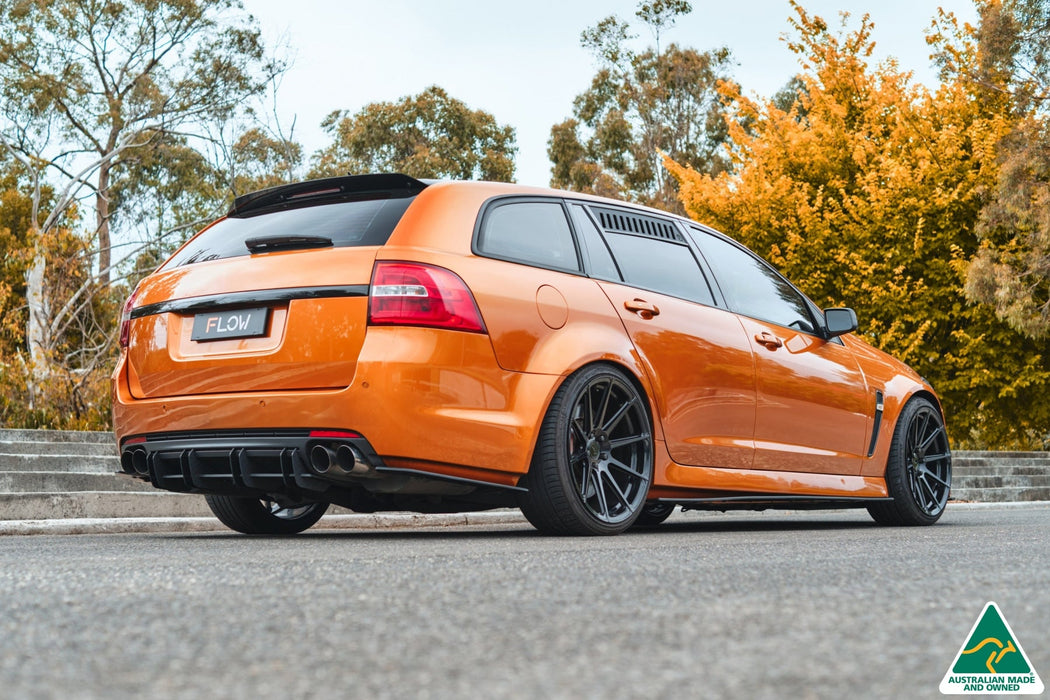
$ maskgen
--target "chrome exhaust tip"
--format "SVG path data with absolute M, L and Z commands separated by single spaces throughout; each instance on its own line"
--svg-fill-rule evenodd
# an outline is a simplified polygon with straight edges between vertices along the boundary
M 365 475 L 375 471 L 357 448 L 347 444 L 339 445 L 336 454 L 336 458 L 339 468 L 348 474 L 361 475 Z
M 336 453 L 330 449 L 322 445 L 318 444 L 313 446 L 310 452 L 310 460 L 311 466 L 316 473 L 321 474 L 327 474 L 337 463 Z

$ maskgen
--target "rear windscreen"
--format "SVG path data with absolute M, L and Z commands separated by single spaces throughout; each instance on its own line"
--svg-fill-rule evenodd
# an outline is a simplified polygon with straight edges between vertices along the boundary
M 205 230 L 179 251 L 164 265 L 165 269 L 206 261 L 248 255 L 249 251 L 245 244 L 246 239 L 275 236 L 311 236 L 331 239 L 333 247 L 384 245 L 415 196 L 347 201 L 294 208 L 242 217 L 226 217 Z

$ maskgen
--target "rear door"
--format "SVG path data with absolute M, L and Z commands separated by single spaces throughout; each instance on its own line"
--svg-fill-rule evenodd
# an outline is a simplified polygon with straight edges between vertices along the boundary
M 670 221 L 618 208 L 572 204 L 572 218 L 580 238 L 585 243 L 590 260 L 607 260 L 605 280 L 598 282 L 614 306 L 650 375 L 670 457 L 682 465 L 749 468 L 753 459 L 753 434 L 756 405 L 754 367 L 750 345 L 735 315 L 716 307 L 706 276 L 679 229 Z
M 730 308 L 739 313 L 739 321 L 755 354 L 758 399 L 755 429 L 755 469 L 842 474 L 858 474 L 862 465 L 869 411 L 875 406 L 855 356 L 839 339 L 824 340 L 810 306 L 798 290 L 760 258 L 727 239 L 694 228 L 691 233 L 701 249 Z
M 321 389 L 346 386 L 352 379 L 365 332 L 368 288 L 375 256 L 423 185 L 411 179 L 390 181 L 391 176 L 358 176 L 300 183 L 240 199 L 229 215 L 196 235 L 140 286 L 132 308 L 128 357 L 129 386 L 136 399 L 225 392 Z

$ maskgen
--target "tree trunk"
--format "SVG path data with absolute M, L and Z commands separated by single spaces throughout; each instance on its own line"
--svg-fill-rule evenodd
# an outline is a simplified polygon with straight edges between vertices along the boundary
M 99 246 L 99 281 L 102 288 L 108 287 L 111 277 L 110 273 L 111 259 L 111 247 L 109 221 L 109 191 L 110 165 L 107 160 L 99 168 L 96 196 L 96 204 L 97 226 Z
M 28 315 L 27 332 L 26 336 L 30 359 L 30 371 L 27 380 L 27 386 L 30 410 L 35 407 L 37 394 L 41 386 L 46 382 L 50 372 L 49 355 L 50 334 L 48 330 L 49 311 L 44 284 L 46 262 L 38 231 L 31 237 L 36 240 L 33 262 L 25 274 Z

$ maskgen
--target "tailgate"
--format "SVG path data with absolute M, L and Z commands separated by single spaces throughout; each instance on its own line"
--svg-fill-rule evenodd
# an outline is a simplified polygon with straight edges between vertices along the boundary
M 142 282 L 132 311 L 128 355 L 129 386 L 135 398 L 148 398 L 215 393 L 343 388 L 351 383 L 366 330 L 368 286 L 378 246 L 287 251 L 202 262 L 156 273 Z

